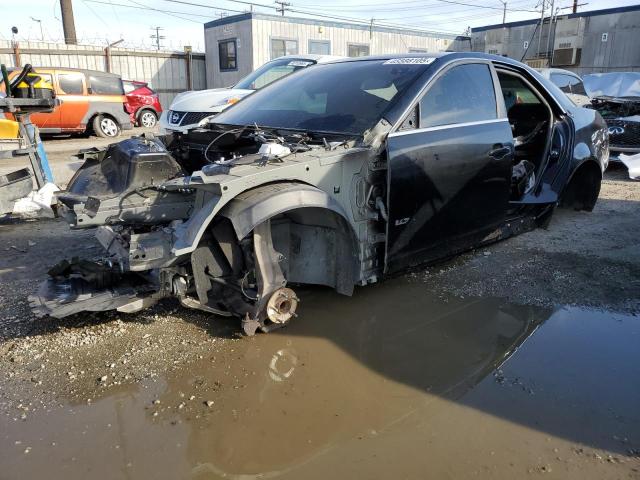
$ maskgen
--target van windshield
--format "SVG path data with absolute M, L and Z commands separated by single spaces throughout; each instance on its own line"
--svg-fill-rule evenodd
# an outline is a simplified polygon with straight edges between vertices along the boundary
M 391 60 L 365 60 L 317 65 L 299 72 L 272 84 L 245 98 L 216 117 L 215 124 L 244 125 L 257 124 L 264 127 L 355 134 L 359 135 L 376 124 L 396 99 L 418 76 L 428 68 L 427 64 L 398 63 Z

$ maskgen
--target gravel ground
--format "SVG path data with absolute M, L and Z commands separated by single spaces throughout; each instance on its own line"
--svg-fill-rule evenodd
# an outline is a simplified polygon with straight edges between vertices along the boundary
M 91 231 L 71 231 L 61 220 L 0 223 L 0 303 L 3 307 L 0 313 L 0 415 L 14 422 L 26 421 L 69 404 L 90 404 L 110 393 L 135 385 L 145 389 L 160 379 L 173 376 L 180 377 L 200 362 L 210 362 L 211 367 L 227 373 L 230 365 L 236 370 L 208 385 L 207 399 L 189 402 L 196 390 L 174 399 L 171 407 L 150 402 L 149 408 L 161 413 L 167 408 L 201 415 L 213 405 L 215 392 L 221 387 L 227 392 L 246 387 L 246 373 L 238 366 L 239 352 L 248 340 L 240 336 L 239 322 L 185 309 L 170 299 L 144 312 L 128 315 L 115 312 L 81 314 L 62 320 L 34 318 L 29 309 L 26 297 L 36 289 L 49 267 L 64 257 L 89 256 L 99 249 Z M 599 201 L 593 213 L 558 210 L 548 229 L 540 229 L 460 256 L 448 262 L 407 275 L 410 283 L 421 284 L 446 302 L 453 297 L 501 297 L 518 304 L 542 306 L 572 305 L 634 315 L 640 313 L 640 244 L 635 230 L 640 223 L 640 183 L 627 180 L 625 170 L 614 168 L 606 173 Z M 578 446 L 575 451 L 584 466 L 610 462 L 599 453 Z M 51 154 L 61 156 L 52 163 L 62 164 L 68 152 L 62 150 Z M 628 478 L 638 478 L 638 471 L 634 470 Z M 549 473 L 543 468 L 528 473 Z M 304 302 L 300 313 L 304 316 Z
M 488 248 L 462 255 L 447 264 L 434 267 L 412 275 L 414 279 L 429 282 L 441 295 L 474 296 L 496 296 L 518 303 L 543 306 L 564 305 L 583 306 L 627 313 L 640 313 L 640 243 L 636 229 L 640 222 L 640 183 L 629 180 L 626 176 L 626 169 L 613 168 L 608 171 L 594 212 L 578 212 L 567 210 L 557 210 L 548 229 L 539 229 L 493 245 Z
M 25 298 L 35 290 L 50 266 L 64 257 L 90 255 L 99 249 L 91 231 L 70 231 L 62 221 L 0 224 L 3 254 L 0 260 L 0 303 L 4 307 L 0 315 L 0 362 L 4 385 L 0 394 L 2 405 L 24 403 L 29 398 L 55 397 L 63 392 L 68 398 L 78 389 L 84 397 L 92 389 L 150 378 L 219 348 L 222 353 L 239 338 L 239 325 L 234 319 L 211 319 L 207 314 L 184 309 L 170 299 L 140 314 L 125 315 L 113 312 L 77 315 L 63 320 L 34 319 Z M 451 261 L 410 275 L 411 281 L 422 282 L 440 297 L 501 297 L 516 303 L 544 306 L 563 305 L 583 306 L 634 314 L 640 313 L 640 246 L 635 230 L 640 223 L 640 184 L 627 180 L 622 169 L 607 173 L 596 209 L 592 213 L 558 210 L 547 230 L 540 229 L 455 258 Z

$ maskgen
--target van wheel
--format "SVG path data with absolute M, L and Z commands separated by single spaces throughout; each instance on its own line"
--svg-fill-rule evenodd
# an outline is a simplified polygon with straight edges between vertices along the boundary
M 150 110 L 144 110 L 139 117 L 139 124 L 144 127 L 149 128 L 154 127 L 157 122 L 157 118 L 155 114 Z
M 94 118 L 93 123 L 93 129 L 96 135 L 100 137 L 115 137 L 119 136 L 121 131 L 120 126 L 113 118 L 107 116 L 99 115 Z

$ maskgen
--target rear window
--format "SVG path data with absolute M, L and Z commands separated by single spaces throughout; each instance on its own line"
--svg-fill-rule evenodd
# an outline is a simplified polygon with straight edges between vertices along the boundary
M 137 89 L 136 85 L 135 85 L 131 82 L 129 82 L 123 81 L 123 85 L 125 93 L 128 94 Z
M 124 95 L 123 83 L 121 79 L 116 76 L 89 75 L 89 84 L 91 88 L 91 93 L 99 95 Z

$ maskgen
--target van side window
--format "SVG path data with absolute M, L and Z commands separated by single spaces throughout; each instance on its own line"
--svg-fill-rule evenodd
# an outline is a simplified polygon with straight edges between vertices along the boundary
M 473 63 L 454 67 L 447 71 L 435 81 L 420 101 L 420 128 L 497 119 L 497 106 L 494 86 L 489 66 L 485 64 Z
M 84 93 L 83 80 L 83 76 L 80 74 L 58 74 L 58 82 L 61 90 L 66 94 L 81 95 Z
M 124 90 L 121 78 L 117 76 L 97 75 L 89 75 L 89 81 L 92 94 L 101 95 L 124 95 Z

